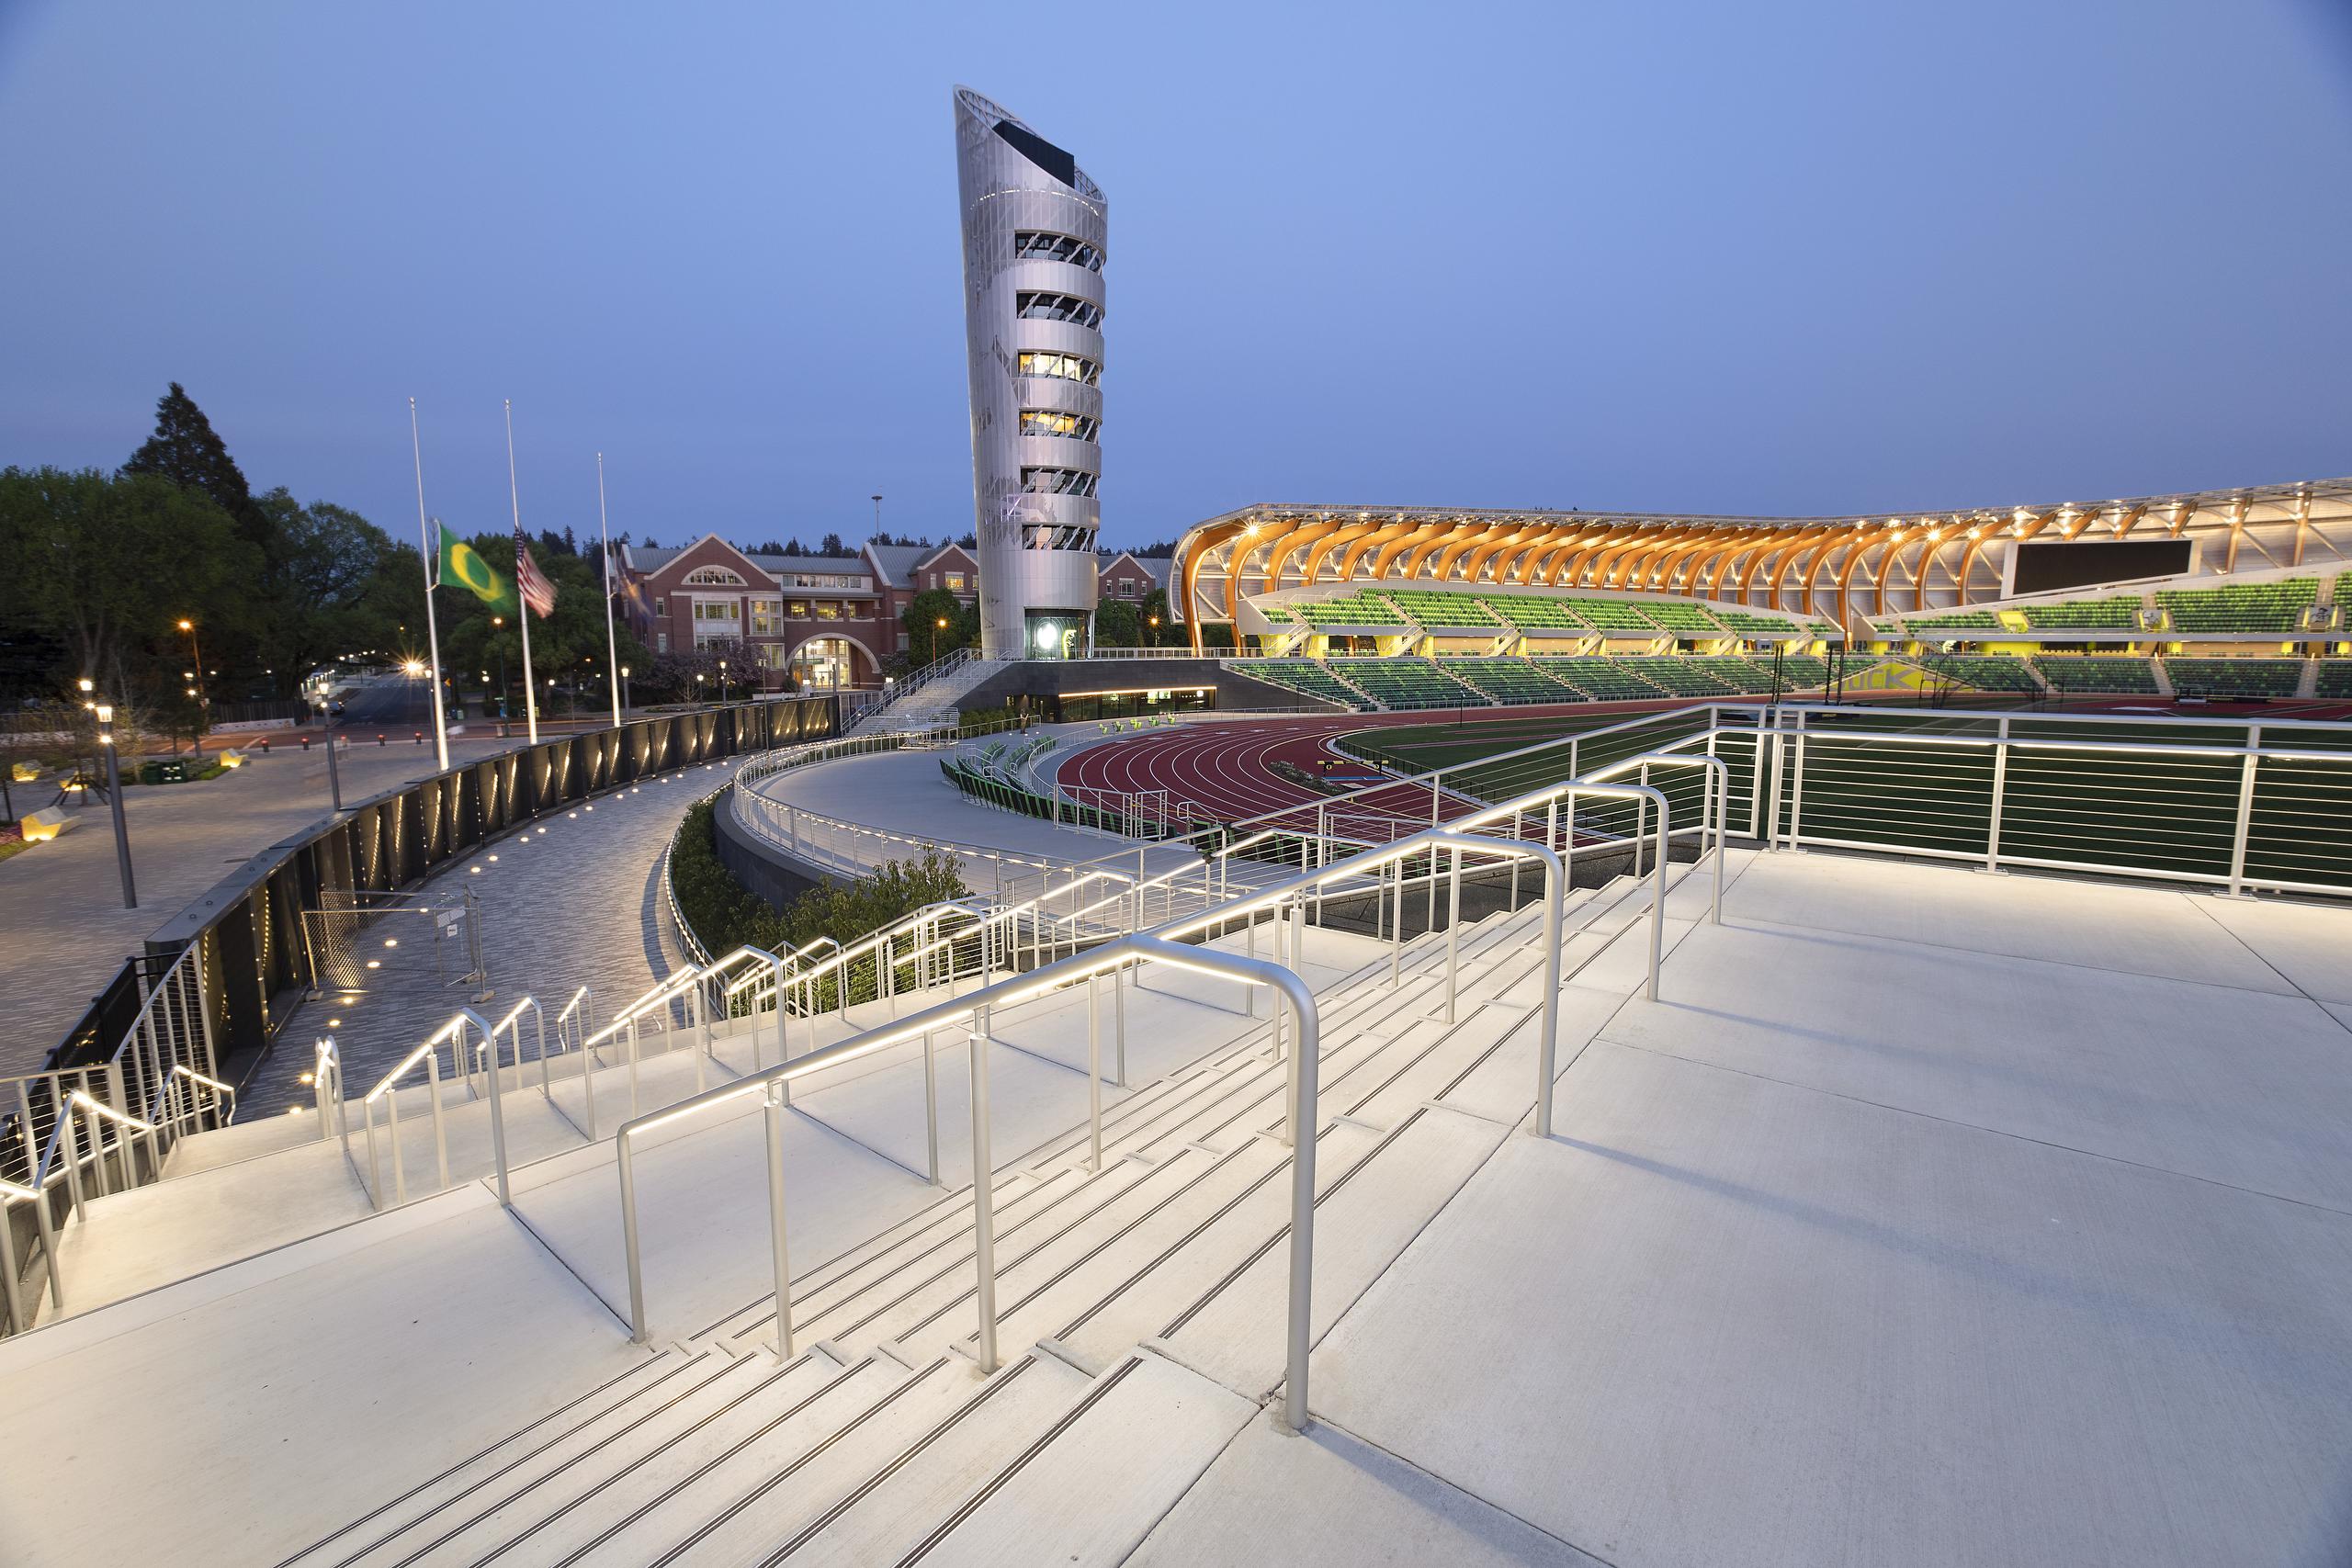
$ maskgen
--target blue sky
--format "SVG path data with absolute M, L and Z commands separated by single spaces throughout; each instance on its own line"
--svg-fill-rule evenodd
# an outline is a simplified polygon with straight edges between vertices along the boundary
M 1103 536 L 1136 544 L 1253 500 L 1840 513 L 2103 497 L 2352 473 L 2352 32 L 2342 0 L 1984 0 L 1969 6 L 1684 4 L 1087 7 L 155 4 L 0 0 L 0 178 L 16 221 L 0 255 L 0 463 L 118 464 L 144 435 L 165 381 L 186 382 L 253 478 L 414 531 L 405 399 L 421 400 L 430 505 L 460 527 L 498 526 L 507 507 L 500 400 L 514 400 L 526 525 L 593 527 L 595 449 L 607 452 L 615 527 L 650 536 L 863 534 L 877 490 L 893 530 L 956 534 L 972 523 L 949 89 L 968 83 L 1073 151 L 1111 197 Z

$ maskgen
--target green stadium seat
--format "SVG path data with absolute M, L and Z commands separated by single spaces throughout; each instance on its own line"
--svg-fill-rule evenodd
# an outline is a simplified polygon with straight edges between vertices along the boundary
M 2255 636 L 2290 635 L 2301 628 L 2303 614 L 2317 602 L 2318 579 L 2300 578 L 2267 582 L 2233 583 L 2210 589 L 2157 591 L 2155 597 L 2176 632 L 2210 635 L 2245 634 Z
M 2082 693 L 2159 695 L 2160 690 L 2153 665 L 2147 659 L 2087 655 L 2044 655 L 2033 661 L 2053 689 L 2063 693 Z
M 1936 678 L 1978 690 L 1991 692 L 2039 693 L 2041 689 L 2023 659 L 2000 655 L 1938 655 L 1920 660 L 1922 667 Z
M 1541 704 L 1585 701 L 1582 694 L 1549 677 L 1526 659 L 1515 657 L 1485 658 L 1457 657 L 1440 659 L 1438 667 L 1446 674 L 1500 704 Z
M 2303 660 L 2290 659 L 2198 658 L 2169 657 L 2164 662 L 2177 694 L 2187 696 L 2256 697 L 2292 697 L 2301 676 Z
M 2018 606 L 2030 627 L 2139 631 L 2142 604 L 2135 596 L 2119 596 L 2090 600 L 2077 600 Z
M 2352 699 L 2352 660 L 2338 659 L 2322 661 L 2316 677 L 2315 694 L 2322 698 Z M 2339 595 L 2345 591 L 2339 585 Z
M 1320 661 L 1309 659 L 1261 659 L 1240 662 L 1231 667 L 1253 678 L 1306 695 L 1335 703 L 1353 710 L 1367 711 L 1372 705 L 1363 695 L 1335 678 Z
M 1376 595 L 1422 626 L 1490 626 L 1500 629 L 1505 624 L 1476 598 L 1467 593 L 1423 590 L 1394 589 L 1380 591 Z
M 1489 698 L 1450 676 L 1428 660 L 1417 658 L 1390 658 L 1386 659 L 1332 660 L 1331 671 L 1391 710 L 1462 705 L 1487 705 Z

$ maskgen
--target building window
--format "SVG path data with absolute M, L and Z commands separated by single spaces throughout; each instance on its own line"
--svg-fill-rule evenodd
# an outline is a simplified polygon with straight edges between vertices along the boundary
M 781 618 L 781 601 L 770 599 L 758 599 L 752 602 L 751 633 L 754 636 L 772 636 L 777 634 Z
M 814 604 L 814 618 L 822 621 L 837 620 L 841 618 L 841 606 L 838 603 L 830 601 L 819 601 Z
M 699 622 L 711 622 L 715 621 L 734 622 L 740 619 L 740 604 L 732 600 L 695 600 L 694 606 L 694 619 Z
M 1025 436 L 1052 436 L 1091 441 L 1095 439 L 1099 421 L 1091 417 L 1056 411 L 1024 409 L 1021 414 L 1021 434 Z
M 1136 597 L 1136 581 L 1127 577 L 1122 577 L 1116 580 L 1116 589 L 1117 596 L 1131 599 Z
M 744 586 L 744 580 L 731 570 L 719 568 L 702 568 L 690 572 L 684 581 L 687 585 L 714 586 Z
M 1098 328 L 1104 315 L 1100 306 L 1080 298 L 1054 292 L 1016 290 L 1016 315 L 1022 319 L 1069 321 L 1089 328 Z
M 967 591 L 967 574 L 960 571 L 951 571 L 944 574 L 944 586 L 951 592 L 962 592 Z
M 1051 468 L 1023 468 L 1022 472 L 1022 488 L 1025 493 L 1058 493 L 1091 497 L 1096 494 L 1097 478 L 1093 474 L 1073 469 Z
M 1069 236 L 1040 231 L 1022 231 L 1015 234 L 1015 256 L 1022 259 L 1046 259 L 1061 261 L 1096 272 L 1102 271 L 1104 260 L 1102 251 L 1094 246 Z
M 1071 379 L 1090 386 L 1100 384 L 1101 367 L 1098 364 L 1074 355 L 1037 351 L 1023 351 L 1018 355 L 1018 375 Z
M 808 615 L 808 601 L 797 599 L 789 602 L 787 611 L 789 617 L 797 619 L 806 619 Z
M 1022 543 L 1023 548 L 1046 550 L 1095 551 L 1095 528 L 1083 525 L 1043 525 L 1023 526 Z
M 656 633 L 657 642 L 656 652 L 665 654 L 670 651 L 670 639 L 669 633 L 665 630 L 661 630 Z

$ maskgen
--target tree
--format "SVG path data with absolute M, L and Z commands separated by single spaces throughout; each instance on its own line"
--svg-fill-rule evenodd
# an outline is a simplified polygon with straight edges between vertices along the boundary
M 841 557 L 852 553 L 839 533 L 828 532 L 822 538 L 815 554 L 826 557 Z
M 155 431 L 122 467 L 126 474 L 153 474 L 174 484 L 207 495 L 254 543 L 261 544 L 266 526 L 255 507 L 248 481 L 202 411 L 175 381 L 158 401 Z
M 1180 639 L 1171 622 L 1165 589 L 1156 589 L 1138 603 L 1136 613 L 1142 624 L 1140 647 L 1170 647 Z
M 306 670 L 361 645 L 352 638 L 382 629 L 368 620 L 364 604 L 393 547 L 389 536 L 356 513 L 328 502 L 301 504 L 282 486 L 258 498 L 254 504 L 267 523 L 263 600 L 267 609 L 256 629 L 258 653 L 266 668 L 277 672 L 273 687 L 292 685 Z M 422 573 L 415 550 L 406 556 L 411 570 Z
M 261 555 L 223 510 L 200 489 L 185 489 L 153 472 L 10 468 L 0 471 L 0 624 L 49 637 L 63 649 L 68 667 L 52 672 L 60 684 L 85 674 L 122 700 L 175 701 L 180 697 L 187 652 L 175 625 L 183 617 L 201 618 L 206 637 L 243 636 L 252 587 L 264 574 Z
M 1134 604 L 1120 600 L 1107 600 L 1099 604 L 1094 615 L 1094 637 L 1098 647 L 1134 648 L 1141 645 L 1142 623 Z
M 927 589 L 914 594 L 901 618 L 908 638 L 909 661 L 919 667 L 978 639 L 978 615 L 976 606 L 967 606 L 944 589 Z M 942 619 L 948 623 L 943 628 L 938 624 Z

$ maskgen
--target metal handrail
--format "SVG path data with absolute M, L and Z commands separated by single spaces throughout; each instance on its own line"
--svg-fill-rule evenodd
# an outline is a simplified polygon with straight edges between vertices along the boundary
M 451 1185 L 437 1047 L 446 1041 L 451 1044 L 453 1076 L 465 1073 L 465 1027 L 470 1022 L 487 1042 L 494 1042 L 497 1031 L 481 1014 L 470 1008 L 461 1008 L 380 1079 L 362 1100 L 369 1168 L 371 1207 L 381 1209 L 381 1173 L 375 1142 L 374 1106 L 379 1098 L 385 1101 L 392 1150 L 396 1203 L 407 1201 L 403 1158 L 399 1139 L 397 1082 L 422 1060 L 426 1065 L 435 1132 L 439 1185 L 445 1189 Z M 498 1196 L 503 1206 L 512 1207 L 500 1077 L 493 1058 L 489 1078 L 492 1131 Z
M 1452 851 L 1457 916 L 1461 855 L 1466 852 L 1538 860 L 1546 871 L 1546 976 L 1539 1065 L 1546 1094 L 1556 1050 L 1560 932 L 1565 904 L 1566 863 L 1551 847 L 1476 837 L 1470 829 L 1532 806 L 1544 806 L 1574 792 L 1633 798 L 1657 810 L 1657 868 L 1653 884 L 1650 997 L 1656 998 L 1671 809 L 1665 795 L 1646 785 L 1603 783 L 1553 785 L 1463 823 L 1426 830 L 1302 873 L 1203 912 L 1124 936 L 872 1030 L 625 1123 L 616 1135 L 633 1340 L 649 1341 L 634 1168 L 634 1142 L 651 1130 L 744 1095 L 761 1095 L 766 1123 L 772 1263 L 775 1280 L 779 1352 L 789 1357 L 792 1346 L 783 1149 L 785 1085 L 797 1078 L 922 1037 L 928 1066 L 931 1032 L 968 1019 L 973 1081 L 971 1102 L 980 1365 L 986 1372 L 996 1367 L 992 1222 L 992 1161 L 989 1157 L 987 1050 L 991 1010 L 1148 962 L 1228 976 L 1279 988 L 1297 1021 L 1296 1043 L 1289 1055 L 1289 1139 L 1295 1149 L 1286 1419 L 1295 1428 L 1306 1421 L 1307 1327 L 1311 1288 L 1314 1123 L 1319 1040 L 1312 989 L 1291 967 L 1182 942 L 1244 919 L 1254 935 L 1258 916 L 1299 903 L 1302 919 L 1292 941 L 1302 942 L 1305 902 L 1329 883 L 1348 881 L 1442 848 Z M 1090 1094 L 1090 1123 L 1100 1163 L 1100 1081 Z M 1090 1021 L 1090 1073 L 1099 1080 L 1099 1041 Z M 1450 940 L 1449 987 L 1458 970 L 1457 935 Z

